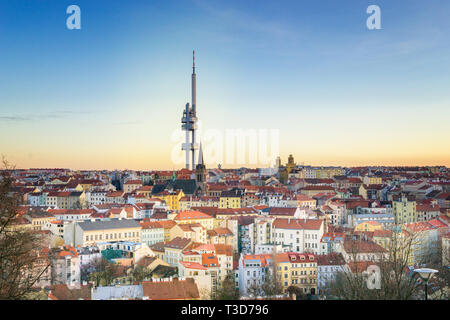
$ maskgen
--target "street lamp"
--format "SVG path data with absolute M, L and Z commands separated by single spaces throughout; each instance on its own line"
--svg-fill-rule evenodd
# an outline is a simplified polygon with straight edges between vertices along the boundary
M 422 268 L 418 269 L 414 269 L 414 272 L 418 273 L 420 277 L 425 283 L 425 300 L 428 300 L 428 282 L 432 277 L 434 273 L 438 273 L 438 270 L 427 268 Z

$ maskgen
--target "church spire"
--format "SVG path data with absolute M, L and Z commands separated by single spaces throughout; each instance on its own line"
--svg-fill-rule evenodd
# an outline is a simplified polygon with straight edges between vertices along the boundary
M 198 158 L 198 163 L 196 164 L 200 165 L 204 165 L 203 154 L 202 149 L 202 145 L 200 141 L 199 155 Z

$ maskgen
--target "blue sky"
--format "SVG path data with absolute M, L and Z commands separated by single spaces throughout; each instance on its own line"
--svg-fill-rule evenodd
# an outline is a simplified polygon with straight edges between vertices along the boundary
M 131 168 L 171 168 L 170 152 L 174 146 L 169 137 L 178 127 L 182 108 L 190 98 L 191 53 L 195 48 L 198 79 L 198 113 L 205 127 L 223 130 L 230 128 L 274 128 L 280 130 L 280 155 L 285 159 L 292 152 L 298 161 L 313 164 L 450 164 L 450 36 L 450 1 L 380 1 L 376 0 L 332 1 L 222 1 L 200 0 L 187 1 L 17 0 L 0 1 L 0 135 L 15 137 L 0 142 L 0 151 L 19 166 L 39 166 Z M 367 8 L 371 3 L 381 7 L 382 30 L 371 31 L 366 28 Z M 82 30 L 66 29 L 66 8 L 72 4 L 80 5 Z

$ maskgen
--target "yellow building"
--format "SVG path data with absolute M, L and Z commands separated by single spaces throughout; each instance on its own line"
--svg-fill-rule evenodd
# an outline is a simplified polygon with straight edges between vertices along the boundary
M 288 161 L 285 166 L 281 166 L 281 160 L 282 159 L 278 158 L 278 169 L 280 178 L 280 182 L 284 184 L 286 183 L 289 177 L 289 174 L 295 169 L 296 165 L 295 161 L 294 163 L 294 158 L 291 153 L 288 158 Z
M 117 242 L 122 241 L 137 242 L 141 242 L 141 226 L 137 221 L 129 219 L 112 219 L 114 220 L 94 221 L 87 221 L 75 223 L 73 233 L 73 239 L 70 239 L 70 233 L 67 231 L 67 239 L 65 234 L 66 243 L 73 241 L 74 245 L 89 246 L 95 245 L 98 242 Z
M 291 252 L 281 253 L 276 254 L 276 262 L 277 277 L 283 288 L 284 291 L 290 286 L 296 286 L 303 290 L 305 294 L 309 293 L 313 295 L 317 293 L 317 275 L 318 271 L 317 262 L 317 257 L 313 254 L 307 254 Z
M 362 231 L 373 232 L 376 230 L 380 230 L 383 228 L 381 224 L 379 222 L 373 221 L 369 221 L 367 222 L 363 222 L 358 224 L 354 229 L 356 231 Z
M 32 225 L 32 229 L 36 231 L 43 230 L 49 230 L 50 228 L 50 222 L 56 220 L 56 217 L 44 211 L 41 211 L 37 212 L 30 212 L 24 215 L 24 218 L 28 220 L 31 224 Z
M 369 185 L 373 185 L 382 184 L 382 178 L 380 177 L 367 175 L 363 177 L 363 183 Z
M 33 230 L 33 225 L 31 221 L 22 216 L 19 216 L 13 220 L 11 224 L 8 225 L 7 229 L 11 231 L 17 231 L 19 230 L 24 231 L 29 230 Z
M 129 180 L 123 184 L 123 189 L 125 193 L 130 193 L 142 187 L 142 181 L 140 180 Z
M 389 250 L 392 236 L 392 231 L 388 230 L 375 230 L 373 236 L 373 241 L 382 247 L 387 250 Z
M 219 197 L 213 197 L 209 196 L 199 197 L 186 196 L 182 198 L 181 198 L 179 202 L 179 207 L 181 211 L 191 210 L 191 208 L 196 207 L 219 207 L 220 201 L 219 202 Z
M 224 195 L 226 196 L 221 196 L 219 202 L 219 208 L 241 208 L 241 198 L 240 196 L 232 195 Z
M 86 197 L 84 191 L 64 191 L 62 192 L 49 192 L 47 196 L 46 205 L 49 206 L 56 207 L 59 209 L 81 209 L 86 203 Z
M 400 199 L 392 201 L 393 215 L 394 215 L 396 224 L 400 224 L 411 223 L 417 222 L 416 201 L 409 201 L 406 196 L 402 195 Z
M 297 203 L 297 207 L 308 207 L 314 209 L 316 208 L 316 203 L 317 203 L 316 199 L 312 198 L 309 196 L 305 194 L 297 194 L 295 200 L 296 198 Z
M 177 237 L 186 238 L 190 239 L 194 242 L 202 243 L 206 243 L 207 239 L 207 235 L 206 230 L 201 224 L 197 223 L 192 223 L 194 224 L 178 224 L 173 227 L 170 231 L 170 239 L 173 239 Z
M 143 195 L 147 198 L 151 198 L 151 194 L 153 189 L 153 186 L 147 185 L 145 186 L 143 186 L 136 190 L 136 194 L 139 195 Z
M 156 198 L 163 200 L 169 208 L 171 210 L 180 210 L 180 201 L 185 195 L 183 191 L 181 190 L 171 191 L 165 190 L 161 192 L 152 196 Z
M 242 206 L 243 199 L 244 195 L 244 190 L 242 189 L 232 188 L 234 189 L 222 191 L 220 195 L 219 204 L 219 208 L 241 208 Z
M 170 220 L 162 220 L 157 222 L 164 228 L 164 242 L 166 242 L 171 240 L 174 238 L 171 238 L 171 230 L 178 224 L 174 221 Z
M 318 168 L 314 168 L 315 176 L 315 178 L 320 179 L 330 179 L 334 177 L 335 176 L 340 176 L 345 174 L 345 172 L 343 168 L 337 167 L 316 167 Z
M 232 231 L 227 228 L 215 228 L 211 230 L 208 230 L 207 234 L 209 244 L 219 244 L 228 245 L 232 247 L 232 248 L 236 246 L 237 244 L 237 240 L 235 236 Z

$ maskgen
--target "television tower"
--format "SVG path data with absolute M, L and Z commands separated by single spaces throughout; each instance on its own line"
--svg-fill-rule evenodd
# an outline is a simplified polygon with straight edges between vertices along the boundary
M 195 168 L 195 152 L 198 148 L 198 145 L 195 141 L 196 137 L 197 123 L 198 120 L 196 114 L 196 85 L 195 62 L 195 49 L 193 52 L 193 71 L 191 80 L 192 94 L 191 108 L 188 103 L 187 103 L 183 112 L 182 121 L 182 130 L 185 131 L 185 143 L 182 144 L 182 150 L 186 152 L 186 169 L 189 169 L 189 156 L 191 152 L 192 166 L 192 170 L 196 169 Z

